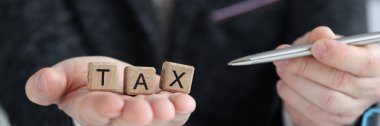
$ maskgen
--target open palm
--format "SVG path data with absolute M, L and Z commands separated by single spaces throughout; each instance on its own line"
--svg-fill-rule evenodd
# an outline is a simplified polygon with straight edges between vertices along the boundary
M 119 71 L 123 71 L 123 68 L 129 64 L 112 58 L 99 56 L 95 56 L 91 57 L 82 57 L 72 58 L 61 62 L 51 67 L 41 69 L 29 78 L 26 84 L 25 90 L 28 98 L 33 102 L 40 105 L 48 105 L 55 104 L 75 120 L 84 126 L 91 126 L 124 125 L 122 126 L 131 125 L 172 125 L 170 126 L 182 125 L 186 122 L 190 115 L 194 110 L 196 105 L 195 101 L 190 95 L 179 93 L 169 93 L 156 88 L 156 94 L 150 95 L 139 95 L 134 97 L 125 95 L 108 92 L 100 92 L 96 91 L 92 92 L 87 89 L 87 66 L 88 62 L 113 62 L 117 63 Z M 122 87 L 122 81 L 120 78 L 119 86 Z M 155 82 L 155 86 L 158 87 L 159 82 Z M 118 75 L 122 78 L 122 73 Z

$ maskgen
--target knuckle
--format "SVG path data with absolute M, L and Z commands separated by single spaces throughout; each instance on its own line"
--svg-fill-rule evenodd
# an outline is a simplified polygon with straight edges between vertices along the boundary
M 323 108 L 327 111 L 334 113 L 343 113 L 352 115 L 352 114 L 356 112 L 357 108 L 359 108 L 358 104 L 353 103 L 355 102 L 344 100 L 339 92 L 333 91 L 329 91 L 325 97 L 324 101 L 322 103 L 322 108 Z M 346 104 L 349 103 L 351 104 Z
M 339 95 L 339 93 L 331 91 L 326 97 L 326 100 L 325 100 L 323 105 L 326 110 L 331 112 L 334 113 L 346 115 L 360 115 L 362 111 L 362 105 L 361 107 L 358 103 L 354 102 L 343 101 L 338 99 Z M 346 104 L 349 103 L 351 104 Z
M 349 54 L 349 52 L 347 51 L 343 51 L 341 56 L 343 60 L 342 59 L 343 63 L 346 63 L 350 61 Z
M 329 91 L 326 96 L 322 104 L 327 110 L 334 110 L 336 108 L 337 94 L 337 93 L 333 91 Z
M 332 51 L 326 55 L 326 59 L 328 63 L 334 66 L 338 66 L 342 64 L 347 63 L 353 60 L 349 57 L 349 51 Z M 339 49 L 342 50 L 344 49 Z
M 288 60 L 287 64 L 286 62 L 285 68 L 287 71 L 296 72 L 296 71 L 300 65 L 299 66 L 300 62 L 300 58 L 296 58 L 298 59 L 292 59 Z
M 306 73 L 310 62 L 308 58 L 301 58 L 303 59 L 299 59 L 298 64 L 299 65 L 297 70 L 296 73 L 300 75 L 304 75 Z
M 379 71 L 376 69 L 380 69 L 376 67 L 380 66 L 379 65 L 380 61 L 380 56 L 378 55 L 379 54 L 373 51 L 370 51 L 369 56 L 368 54 L 365 62 L 366 63 L 361 66 L 363 66 L 359 71 L 359 76 L 367 76 L 372 75 L 376 72 L 374 71 Z
M 331 85 L 332 88 L 341 89 L 343 89 L 348 86 L 353 79 L 354 81 L 354 76 L 349 73 L 338 70 L 335 69 L 333 73 L 334 73 L 333 78 L 333 79 L 330 85 Z

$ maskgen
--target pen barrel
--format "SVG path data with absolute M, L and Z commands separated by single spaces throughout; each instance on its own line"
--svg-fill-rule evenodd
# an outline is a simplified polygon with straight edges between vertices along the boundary
M 311 51 L 310 51 L 313 44 L 311 43 L 307 43 L 309 44 L 304 44 L 281 49 L 274 50 L 260 53 L 243 57 L 230 62 L 229 64 L 233 66 L 237 66 L 248 65 L 263 63 L 271 62 L 281 60 L 296 58 L 311 55 Z M 342 43 L 358 46 L 371 44 L 380 43 L 380 32 L 376 32 L 374 33 L 370 33 L 351 36 L 339 38 L 337 39 L 336 40 Z

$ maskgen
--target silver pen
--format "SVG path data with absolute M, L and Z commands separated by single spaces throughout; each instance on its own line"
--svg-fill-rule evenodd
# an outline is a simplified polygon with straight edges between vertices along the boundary
M 235 66 L 240 66 L 257 64 L 271 62 L 275 61 L 288 59 L 300 57 L 307 56 L 311 55 L 311 51 L 312 43 L 307 43 L 309 44 L 303 44 L 286 48 L 269 51 L 251 55 L 240 58 L 239 58 L 228 63 L 228 65 Z M 380 32 L 372 32 L 374 33 L 369 33 L 350 36 L 340 38 L 336 39 L 338 41 L 347 44 L 360 46 L 361 45 L 367 45 L 371 44 L 380 43 Z

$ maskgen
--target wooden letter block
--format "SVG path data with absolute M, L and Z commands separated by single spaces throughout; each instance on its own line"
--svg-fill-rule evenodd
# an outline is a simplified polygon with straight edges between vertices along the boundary
M 161 89 L 166 91 L 173 92 L 190 93 L 192 82 L 194 71 L 194 67 L 192 66 L 175 63 L 165 61 L 167 62 L 164 62 L 162 67 L 161 74 L 160 87 Z
M 127 95 L 146 95 L 153 94 L 155 90 L 154 85 L 155 82 L 156 84 L 156 69 L 153 67 L 143 67 L 129 66 L 124 69 L 124 90 Z
M 118 76 L 117 67 L 116 63 L 102 62 L 90 62 L 88 65 L 88 87 L 90 90 L 99 91 L 108 91 L 115 92 L 117 89 Z

